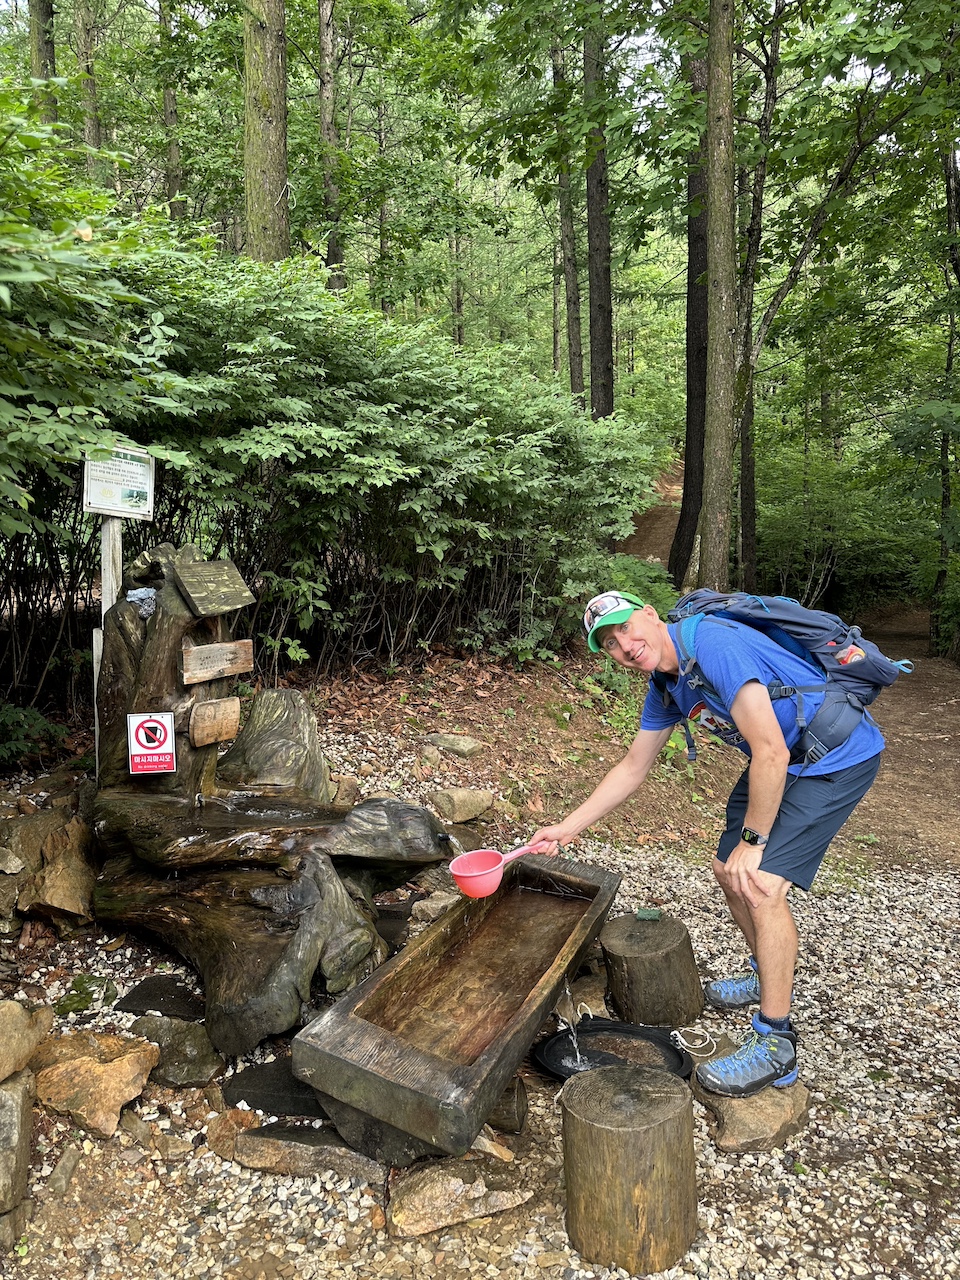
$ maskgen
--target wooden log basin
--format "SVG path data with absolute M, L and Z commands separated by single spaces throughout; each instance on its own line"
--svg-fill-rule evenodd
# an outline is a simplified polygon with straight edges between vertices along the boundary
M 621 878 L 607 871 L 556 858 L 528 855 L 508 865 L 498 892 L 487 899 L 463 899 L 405 949 L 301 1031 L 293 1041 L 293 1073 L 325 1093 L 451 1154 L 461 1154 L 470 1147 L 553 1007 L 569 971 L 574 970 L 603 925 Z

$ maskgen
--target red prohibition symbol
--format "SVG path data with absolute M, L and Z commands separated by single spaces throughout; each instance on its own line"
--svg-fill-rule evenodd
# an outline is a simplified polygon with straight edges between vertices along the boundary
M 156 720 L 148 720 L 140 723 L 136 726 L 134 736 L 139 746 L 145 750 L 158 750 L 163 747 L 167 739 L 167 730 L 163 723 Z

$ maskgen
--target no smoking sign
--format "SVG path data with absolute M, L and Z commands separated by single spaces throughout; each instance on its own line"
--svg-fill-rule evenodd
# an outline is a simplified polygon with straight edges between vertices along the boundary
M 176 772 L 174 721 L 174 713 L 133 713 L 127 716 L 129 769 L 132 774 Z

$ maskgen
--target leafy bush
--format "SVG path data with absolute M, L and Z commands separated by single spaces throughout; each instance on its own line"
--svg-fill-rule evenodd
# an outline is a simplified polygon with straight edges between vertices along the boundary
M 12 550 L 0 575 L 0 622 L 7 628 L 2 660 L 8 689 L 76 679 L 84 615 L 92 613 L 97 524 L 79 512 L 79 479 L 65 468 L 88 447 L 108 447 L 119 438 L 148 446 L 161 459 L 154 522 L 124 524 L 126 559 L 161 541 L 194 542 L 209 556 L 231 556 L 260 601 L 247 620 L 272 671 L 307 654 L 324 667 L 374 656 L 397 662 L 436 642 L 486 648 L 522 659 L 552 651 L 575 625 L 573 566 L 588 595 L 610 577 L 605 546 L 627 533 L 657 470 L 659 448 L 653 431 L 619 417 L 595 425 L 556 385 L 535 382 L 510 350 L 455 351 L 429 324 L 406 328 L 328 291 L 324 269 L 312 258 L 270 265 L 228 260 L 204 241 L 177 243 L 169 226 L 150 219 L 95 238 L 83 252 L 58 248 L 39 227 L 55 208 L 65 210 L 57 234 L 70 240 L 90 226 L 76 217 L 84 193 L 60 191 L 47 130 L 34 154 L 23 139 L 20 156 L 36 187 L 16 233 L 35 237 L 27 253 L 57 265 L 18 280 L 0 347 L 7 347 L 6 454 L 0 453 Z M 0 199 L 15 180 L 0 156 Z
M 8 703 L 0 702 L 0 765 L 6 766 L 41 753 L 44 747 L 53 746 L 67 736 L 64 728 L 49 721 L 33 708 L 16 706 Z

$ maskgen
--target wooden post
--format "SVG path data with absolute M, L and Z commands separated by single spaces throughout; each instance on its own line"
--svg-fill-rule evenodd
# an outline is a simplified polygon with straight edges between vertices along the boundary
M 631 1275 L 645 1275 L 672 1267 L 689 1248 L 697 1232 L 697 1198 L 691 1091 L 685 1083 L 666 1072 L 644 1067 L 604 1067 L 570 1077 L 560 1095 L 563 1126 L 563 1148 L 567 1198 L 566 1227 L 572 1245 L 586 1262 L 611 1268 L 621 1267 Z
M 640 919 L 628 914 L 607 922 L 600 935 L 607 971 L 611 999 L 619 1017 L 628 1022 L 676 1028 L 693 1023 L 703 1011 L 704 997 L 688 933 L 682 921 L 663 914 L 657 919 Z

